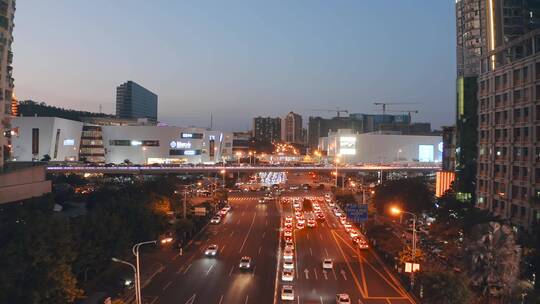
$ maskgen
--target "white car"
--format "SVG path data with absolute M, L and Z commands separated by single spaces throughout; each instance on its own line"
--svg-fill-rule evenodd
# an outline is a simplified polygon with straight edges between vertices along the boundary
M 332 269 L 333 267 L 333 263 L 332 259 L 327 258 L 323 260 L 322 265 L 323 269 Z
M 218 252 L 218 245 L 214 244 L 210 244 L 205 251 L 205 255 L 208 256 L 216 256 Z
M 291 260 L 284 260 L 283 263 L 283 268 L 286 269 L 294 269 L 294 262 Z
M 285 244 L 285 248 L 289 247 L 290 248 L 294 250 L 294 243 L 291 239 L 291 241 L 286 241 Z
M 293 301 L 294 299 L 294 291 L 293 286 L 289 285 L 284 285 L 283 287 L 282 285 L 281 298 L 284 301 Z
M 336 304 L 350 304 L 351 302 L 350 298 L 348 294 L 337 294 L 336 297 Z
M 352 228 L 352 225 L 348 222 L 346 222 L 342 225 L 347 229 L 348 228 Z
M 289 282 L 293 281 L 294 277 L 294 270 L 292 269 L 283 269 L 282 272 L 282 281 Z
M 221 217 L 217 216 L 214 216 L 210 221 L 210 223 L 215 224 L 219 224 L 221 221 Z
M 358 232 L 354 230 L 350 230 L 349 233 L 350 237 L 353 238 L 357 237 L 359 236 Z
M 247 256 L 245 256 L 240 259 L 239 266 L 240 269 L 250 269 L 251 267 L 251 257 Z
M 286 260 L 292 260 L 294 255 L 293 250 L 289 248 L 285 248 L 283 255 L 283 258 Z

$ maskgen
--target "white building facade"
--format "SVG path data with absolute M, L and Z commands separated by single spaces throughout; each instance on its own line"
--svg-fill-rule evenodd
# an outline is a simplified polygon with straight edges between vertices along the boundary
M 387 133 L 369 133 L 357 134 L 348 129 L 339 129 L 338 131 L 329 133 L 328 137 L 319 138 L 319 150 L 326 151 L 328 156 L 334 158 L 339 155 L 341 162 L 351 164 L 376 163 L 415 162 L 426 162 L 433 163 L 442 161 L 442 153 L 443 149 L 441 136 L 411 135 L 406 135 Z
M 46 154 L 50 156 L 51 161 L 93 161 L 86 157 L 81 157 L 81 152 L 85 155 L 90 155 L 86 149 L 95 149 L 103 154 L 102 162 L 118 164 L 127 161 L 136 164 L 151 164 L 214 163 L 231 160 L 233 156 L 232 151 L 233 134 L 214 130 L 210 131 L 203 128 L 144 125 L 124 125 L 120 126 L 108 125 L 99 126 L 100 130 L 99 136 L 88 139 L 86 133 L 82 131 L 92 125 L 81 122 L 53 117 L 18 117 L 13 120 L 15 133 L 13 137 L 13 161 L 29 161 L 42 159 Z M 81 135 L 84 142 L 84 151 L 81 151 Z

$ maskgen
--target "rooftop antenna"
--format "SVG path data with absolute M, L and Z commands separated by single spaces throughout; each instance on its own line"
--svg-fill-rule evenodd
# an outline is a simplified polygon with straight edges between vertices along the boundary
M 102 104 L 99 104 L 99 112 L 101 115 L 102 111 Z
M 213 126 L 213 113 L 211 113 L 210 122 L 210 130 L 212 130 Z

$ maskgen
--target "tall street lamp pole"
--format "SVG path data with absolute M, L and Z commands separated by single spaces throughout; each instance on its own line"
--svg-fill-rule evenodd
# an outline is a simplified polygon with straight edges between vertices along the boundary
M 338 187 L 338 165 L 340 161 L 340 156 L 338 153 L 335 160 L 335 185 L 337 189 Z
M 411 290 L 413 289 L 414 285 L 414 269 L 416 253 L 416 224 L 417 218 L 416 214 L 412 213 L 413 212 L 404 211 L 394 206 L 391 210 L 392 213 L 397 215 L 402 214 L 407 214 L 412 216 L 413 217 L 412 238 L 412 260 L 410 280 L 410 286 Z
M 136 304 L 140 303 L 139 298 L 138 288 L 137 281 L 137 270 L 136 266 L 131 263 L 128 262 L 114 257 L 113 256 L 111 260 L 114 262 L 125 264 L 129 266 L 133 269 L 134 275 L 134 279 L 135 297 L 135 302 Z
M 136 292 L 138 293 L 138 304 L 141 304 L 141 297 L 140 276 L 140 265 L 139 250 L 140 246 L 147 244 L 157 244 L 157 240 L 151 240 L 153 241 L 148 241 L 135 244 L 132 249 L 132 251 L 136 258 L 136 268 L 137 276 L 136 280 L 137 288 Z

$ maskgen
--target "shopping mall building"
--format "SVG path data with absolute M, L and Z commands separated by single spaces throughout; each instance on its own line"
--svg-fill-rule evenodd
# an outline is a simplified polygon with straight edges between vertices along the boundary
M 204 128 L 152 125 L 134 122 L 129 123 L 125 122 L 117 123 L 113 120 L 85 122 L 69 120 L 55 117 L 15 117 L 12 122 L 13 129 L 12 144 L 12 161 L 30 161 L 43 159 L 47 154 L 51 161 L 82 161 L 94 163 L 111 163 L 118 164 L 127 161 L 136 164 L 176 164 L 189 163 L 194 164 L 205 163 L 209 164 L 229 160 L 233 157 L 232 150 L 233 134 Z

